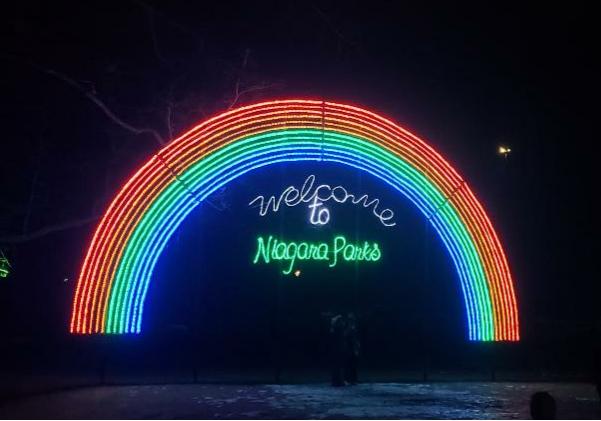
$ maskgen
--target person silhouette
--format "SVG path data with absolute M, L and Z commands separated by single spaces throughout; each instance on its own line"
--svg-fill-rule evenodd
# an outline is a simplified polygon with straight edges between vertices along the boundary
M 594 334 L 593 359 L 593 382 L 595 385 L 598 396 L 601 404 L 601 335 L 597 329 Z
M 344 356 L 345 360 L 344 379 L 346 383 L 353 385 L 357 384 L 358 380 L 358 367 L 357 367 L 360 350 L 360 342 L 357 327 L 356 318 L 353 312 L 349 312 L 346 317 L 344 336 L 345 355 Z
M 344 385 L 344 358 L 345 350 L 344 352 L 345 344 L 345 321 L 342 315 L 337 314 L 330 318 L 329 340 L 330 344 L 330 357 L 331 379 L 331 384 L 336 387 Z
M 555 399 L 547 392 L 541 391 L 533 394 L 531 398 L 530 405 L 530 411 L 532 419 L 539 419 L 550 420 L 555 419 L 556 415 L 556 406 Z

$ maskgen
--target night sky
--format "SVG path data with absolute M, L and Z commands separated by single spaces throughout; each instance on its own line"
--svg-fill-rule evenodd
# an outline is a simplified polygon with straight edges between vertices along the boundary
M 601 323 L 599 275 L 592 251 L 599 233 L 595 215 L 598 186 L 598 120 L 599 68 L 596 63 L 598 27 L 593 11 L 582 4 L 527 6 L 520 3 L 426 4 L 391 2 L 171 2 L 25 2 L 13 3 L 2 16 L 1 149 L 0 247 L 13 264 L 11 277 L 0 280 L 0 326 L 11 343 L 64 337 L 77 273 L 95 223 L 84 221 L 101 213 L 124 180 L 160 146 L 154 134 L 136 134 L 115 123 L 91 98 L 97 99 L 124 122 L 136 128 L 152 129 L 165 141 L 224 109 L 265 99 L 295 97 L 327 99 L 356 104 L 386 115 L 433 145 L 465 177 L 486 208 L 503 241 L 516 282 L 525 342 L 586 346 Z M 299 168 L 291 164 L 257 172 L 232 184 L 215 202 L 224 206 L 203 206 L 185 221 L 159 263 L 156 274 L 164 283 L 151 286 L 147 326 L 150 332 L 190 331 L 200 343 L 210 337 L 210 352 L 217 355 L 227 346 L 255 341 L 248 354 L 270 347 L 274 334 L 286 343 L 281 349 L 319 349 L 321 312 L 353 310 L 363 314 L 367 345 L 397 332 L 400 339 L 371 356 L 392 355 L 410 343 L 427 341 L 433 347 L 464 340 L 463 309 L 451 263 L 438 239 L 409 204 L 381 183 L 347 169 Z M 389 255 L 378 268 L 342 269 L 329 277 L 310 269 L 292 285 L 272 268 L 251 267 L 249 258 L 258 232 L 280 231 L 300 239 L 307 227 L 281 228 L 302 223 L 302 211 L 262 221 L 245 204 L 259 193 L 276 194 L 289 184 L 299 183 L 312 171 L 329 182 L 345 184 L 382 198 L 396 210 L 401 237 L 380 230 L 368 216 L 344 207 L 336 209 L 340 230 L 381 241 Z M 513 151 L 506 160 L 497 154 L 498 145 L 509 145 Z

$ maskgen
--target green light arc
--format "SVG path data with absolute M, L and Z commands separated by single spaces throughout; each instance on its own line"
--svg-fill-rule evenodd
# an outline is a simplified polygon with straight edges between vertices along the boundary
M 470 327 L 477 323 L 482 327 L 482 337 L 478 340 L 492 340 L 494 336 L 492 308 L 482 265 L 473 243 L 458 215 L 445 196 L 422 174 L 401 158 L 366 139 L 334 132 L 309 129 L 295 130 L 279 130 L 246 137 L 231 143 L 210 154 L 184 171 L 176 174 L 173 181 L 148 208 L 128 241 L 118 266 L 113 287 L 110 292 L 106 326 L 107 333 L 140 332 L 143 304 L 156 259 L 172 233 L 183 219 L 216 188 L 253 169 L 264 159 L 266 165 L 276 160 L 283 162 L 309 160 L 327 162 L 337 162 L 332 156 L 340 156 L 341 164 L 345 155 L 351 156 L 346 163 L 368 171 L 392 185 L 420 208 L 449 246 L 449 251 L 458 270 Z M 133 306 L 134 315 L 131 326 L 127 324 Z M 475 287 L 471 292 L 468 276 L 473 279 Z M 312 159 L 301 159 L 301 155 L 312 154 Z M 140 297 L 133 305 L 134 297 Z M 422 201 L 416 202 L 416 197 L 420 197 Z

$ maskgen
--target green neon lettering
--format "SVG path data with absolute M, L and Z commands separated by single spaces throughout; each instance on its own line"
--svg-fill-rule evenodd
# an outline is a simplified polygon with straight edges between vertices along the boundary
M 334 244 L 333 259 L 329 266 L 331 267 L 335 267 L 338 261 L 338 253 L 343 250 L 346 244 L 346 240 L 344 236 L 336 236 L 334 240 Z
M 276 240 L 277 245 L 275 245 L 273 249 L 272 258 L 275 260 L 282 260 L 285 258 L 286 254 L 286 244 L 283 242 L 279 242 Z
M 361 261 L 365 259 L 361 258 L 363 257 L 363 246 L 357 246 L 354 251 L 353 258 L 353 259 L 357 261 Z
M 271 235 L 268 238 L 267 244 L 266 246 L 262 236 L 257 238 L 257 251 L 254 258 L 253 263 L 256 264 L 261 256 L 266 264 L 270 262 L 269 252 L 273 238 Z
M 313 243 L 307 242 L 288 242 L 280 240 L 270 235 L 266 239 L 262 236 L 257 237 L 257 249 L 254 256 L 253 264 L 262 263 L 268 264 L 273 261 L 283 261 L 286 263 L 282 273 L 286 275 L 292 273 L 295 268 L 297 261 L 307 260 L 318 261 L 329 261 L 328 267 L 335 267 L 342 258 L 345 262 L 360 261 L 376 261 L 380 259 L 381 255 L 380 249 L 378 243 L 372 243 L 366 242 L 356 244 L 348 243 L 345 237 L 341 235 L 336 236 L 330 244 L 326 242 Z M 330 259 L 330 250 L 333 257 Z
M 379 261 L 381 257 L 381 252 L 377 243 L 374 243 L 374 247 L 370 255 L 371 262 L 372 261 Z
M 308 243 L 305 242 L 301 242 L 298 246 L 298 251 L 297 256 L 299 260 L 307 260 L 310 256 L 309 252 L 310 248 Z
M 360 260 L 365 260 L 369 261 L 369 258 L 367 257 L 371 251 L 369 243 L 366 241 L 365 241 L 363 246 L 360 250 L 359 257 L 360 255 Z
M 319 257 L 319 249 L 318 245 L 314 244 L 310 244 L 309 247 L 309 258 L 313 260 L 320 260 Z
M 343 256 L 346 261 L 351 261 L 356 260 L 354 256 L 355 256 L 355 247 L 351 244 L 349 244 L 344 247 L 343 254 Z
M 286 250 L 286 254 L 285 258 L 290 262 L 287 270 L 283 271 L 284 274 L 289 274 L 291 273 L 298 254 L 298 246 L 296 243 L 292 242 L 287 244 Z
M 257 237 L 257 248 L 254 255 L 253 264 L 263 263 L 268 264 L 273 261 L 284 261 L 286 264 L 281 273 L 288 275 L 295 269 L 296 262 L 300 260 L 329 261 L 328 267 L 335 267 L 342 258 L 345 262 L 359 261 L 379 261 L 381 254 L 378 243 L 370 243 L 366 241 L 362 244 L 356 244 L 348 243 L 345 237 L 341 235 L 336 236 L 330 244 L 323 242 L 316 243 L 304 242 L 288 242 L 280 240 L 271 235 L 266 239 L 262 236 Z M 332 258 L 330 259 L 330 251 L 331 250 Z
M 322 243 L 317 246 L 317 260 L 329 260 L 328 254 L 329 252 L 329 248 L 327 244 L 326 243 Z

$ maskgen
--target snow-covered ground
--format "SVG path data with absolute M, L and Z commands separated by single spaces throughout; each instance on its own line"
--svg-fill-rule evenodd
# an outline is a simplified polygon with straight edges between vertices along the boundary
M 498 383 L 466 382 L 462 383 L 373 383 L 341 388 L 333 388 L 324 384 L 302 385 L 204 385 L 198 384 L 174 385 L 113 386 L 83 388 L 24 398 L 0 405 L 0 418 L 7 418 L 181 418 L 397 418 L 506 419 L 529 418 L 529 397 L 536 391 L 547 390 L 557 399 L 558 417 L 572 419 L 601 419 L 601 407 L 593 385 L 581 383 Z

